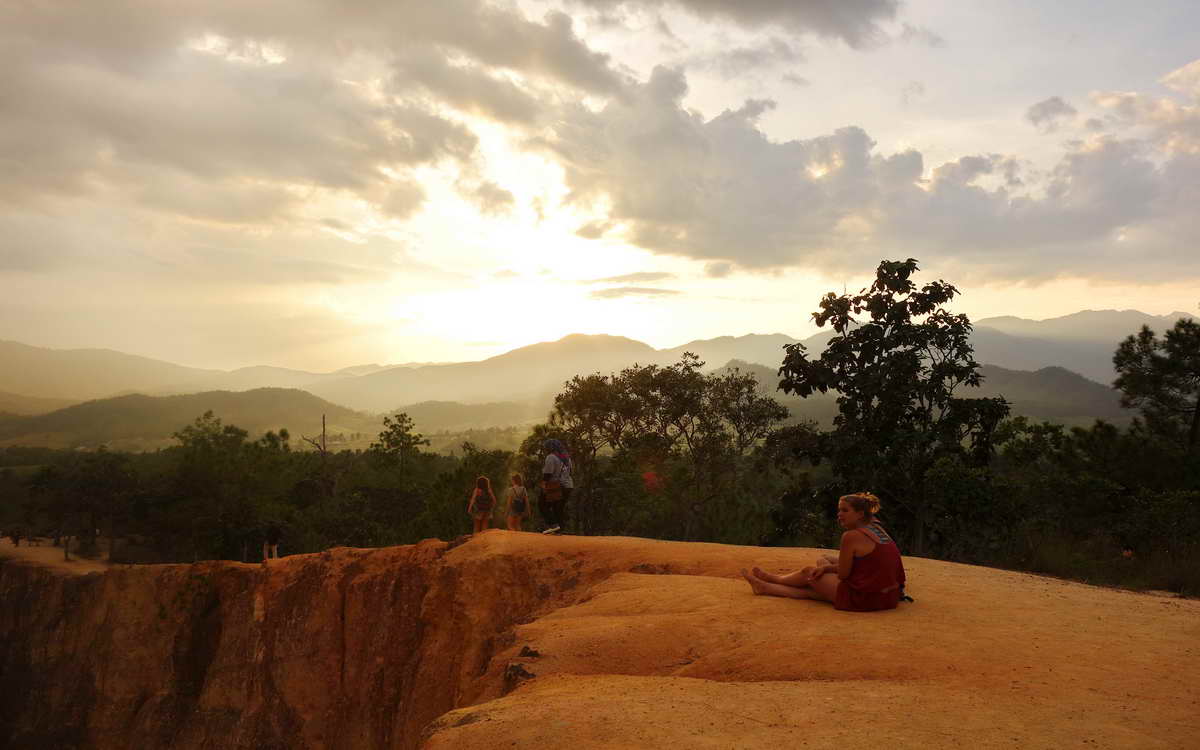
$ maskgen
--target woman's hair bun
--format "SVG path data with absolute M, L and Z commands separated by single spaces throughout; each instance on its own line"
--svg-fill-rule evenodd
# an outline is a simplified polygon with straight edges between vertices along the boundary
M 847 501 L 855 510 L 865 515 L 873 517 L 880 511 L 881 505 L 879 498 L 872 493 L 863 491 L 844 496 L 842 499 Z

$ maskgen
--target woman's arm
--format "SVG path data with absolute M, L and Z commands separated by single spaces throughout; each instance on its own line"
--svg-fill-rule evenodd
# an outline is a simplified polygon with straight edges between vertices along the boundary
M 847 531 L 842 534 L 836 571 L 840 580 L 846 580 L 850 576 L 855 557 L 869 554 L 876 544 L 861 534 L 857 534 L 852 531 Z
M 473 490 L 470 497 L 468 504 L 467 511 L 470 514 L 474 512 L 475 501 L 479 490 Z

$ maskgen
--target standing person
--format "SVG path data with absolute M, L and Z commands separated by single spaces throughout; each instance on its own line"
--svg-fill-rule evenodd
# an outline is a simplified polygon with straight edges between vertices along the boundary
M 473 535 L 489 528 L 493 509 L 496 503 L 489 479 L 485 476 L 479 476 L 476 481 L 476 485 L 472 493 L 467 509 L 473 520 Z
M 756 567 L 750 572 L 740 571 L 756 594 L 802 599 L 812 599 L 831 602 L 837 610 L 868 611 L 895 609 L 904 595 L 905 573 L 898 547 L 876 517 L 880 507 L 879 499 L 871 493 L 861 492 L 839 498 L 837 516 L 839 524 L 847 531 L 842 535 L 838 558 L 821 557 L 813 566 L 785 575 L 769 574 Z
M 527 491 L 523 478 L 519 475 L 512 475 L 511 480 L 511 485 L 508 491 L 507 514 L 507 526 L 508 530 L 522 531 L 523 520 L 530 515 L 531 509 Z
M 282 535 L 282 529 L 280 524 L 276 522 L 271 522 L 267 527 L 264 534 L 263 551 L 263 563 L 265 564 L 268 559 L 273 558 L 279 558 L 278 546 L 281 541 Z
M 547 454 L 543 467 L 543 477 L 539 502 L 539 508 L 548 526 L 542 533 L 557 533 L 565 524 L 565 516 L 568 500 L 573 489 L 573 483 L 571 475 L 572 464 L 570 456 L 565 446 L 560 440 L 551 438 L 545 441 L 543 447 Z

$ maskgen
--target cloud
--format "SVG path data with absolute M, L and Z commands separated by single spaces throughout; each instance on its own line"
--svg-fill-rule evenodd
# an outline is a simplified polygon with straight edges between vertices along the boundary
M 698 64 L 712 69 L 727 78 L 735 78 L 760 69 L 770 68 L 786 64 L 793 64 L 801 61 L 805 58 L 800 50 L 788 42 L 778 37 L 772 37 L 764 43 L 752 46 L 737 47 L 714 54 L 701 59 Z
M 587 239 L 598 239 L 604 236 L 613 226 L 611 222 L 603 221 L 596 221 L 587 223 L 579 227 L 575 232 L 577 236 Z
M 596 299 L 615 299 L 629 297 L 659 297 L 677 295 L 682 293 L 676 290 L 638 287 L 615 287 L 591 292 L 589 296 Z
M 267 224 L 289 219 L 296 186 L 350 194 L 399 219 L 410 215 L 424 199 L 412 170 L 441 163 L 472 169 L 477 138 L 453 111 L 531 126 L 560 89 L 613 96 L 627 81 L 604 54 L 589 49 L 565 14 L 553 12 L 537 23 L 515 9 L 477 0 L 451 0 L 435 3 L 364 0 L 348 13 L 335 3 L 188 1 L 176 3 L 90 3 L 78 9 L 54 4 L 6 4 L 0 12 L 0 99 L 6 102 L 4 131 L 0 139 L 0 201 L 23 204 L 115 190 L 151 210 L 217 221 Z M 485 188 L 484 205 L 502 205 L 504 197 Z
M 481 213 L 489 215 L 499 215 L 511 211 L 515 204 L 515 198 L 511 192 L 488 180 L 483 180 L 475 184 L 466 183 L 460 186 L 461 192 L 478 207 Z
M 1097 92 L 1091 96 L 1093 103 L 1107 111 L 1110 121 L 1115 127 L 1140 129 L 1149 133 L 1149 139 L 1165 151 L 1172 154 L 1200 154 L 1200 59 L 1167 74 L 1161 80 L 1164 86 L 1185 97 L 1185 101 L 1167 97 L 1157 97 L 1136 92 Z
M 675 278 L 675 274 L 664 272 L 636 272 L 627 274 L 605 278 L 589 280 L 582 282 L 587 284 L 606 283 L 626 284 L 630 283 L 651 282 L 666 280 Z
M 1132 272 L 1147 280 L 1200 272 L 1200 258 L 1184 252 L 1200 219 L 1187 202 L 1200 197 L 1200 156 L 1187 149 L 1180 110 L 1135 101 L 1130 114 L 1161 132 L 1146 139 L 1099 136 L 1069 144 L 1056 165 L 1046 173 L 1028 171 L 1020 154 L 977 153 L 935 166 L 928 180 L 925 158 L 918 150 L 882 154 L 864 129 L 852 125 L 809 139 L 772 141 L 756 121 L 773 103 L 755 99 L 708 119 L 682 105 L 688 86 L 683 72 L 659 67 L 644 84 L 598 110 L 566 108 L 552 135 L 536 143 L 563 164 L 571 204 L 604 212 L 626 241 L 653 252 L 748 269 L 814 267 L 841 272 L 872 266 L 881 257 L 914 257 L 960 267 L 968 275 L 1042 280 L 1067 272 L 1098 278 L 1124 279 Z
M 882 42 L 887 37 L 880 25 L 894 19 L 899 5 L 898 0 L 575 0 L 576 4 L 599 9 L 614 9 L 618 8 L 652 10 L 676 8 L 713 23 L 732 23 L 747 29 L 756 30 L 770 26 L 778 26 L 794 32 L 806 32 L 842 40 L 852 47 L 866 47 Z
M 907 107 L 915 103 L 925 96 L 926 90 L 924 84 L 918 81 L 910 81 L 901 89 L 900 96 L 900 102 L 902 106 Z
M 797 87 L 805 87 L 810 86 L 812 82 L 806 78 L 793 73 L 786 73 L 781 76 L 781 80 L 784 82 Z
M 945 39 L 936 33 L 924 27 L 904 23 L 899 38 L 902 42 L 909 43 L 922 44 L 932 48 L 940 48 L 946 45 Z
M 715 262 L 706 264 L 704 270 L 705 275 L 711 278 L 723 278 L 729 276 L 733 270 L 733 264 L 726 262 Z
M 1077 114 L 1077 110 L 1060 97 L 1056 96 L 1041 101 L 1029 107 L 1026 113 L 1026 119 L 1043 133 L 1050 133 L 1055 131 L 1063 119 L 1072 118 Z

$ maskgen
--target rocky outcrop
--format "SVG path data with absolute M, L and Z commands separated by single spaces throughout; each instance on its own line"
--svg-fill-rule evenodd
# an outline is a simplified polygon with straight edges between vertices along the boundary
M 78 577 L 11 560 L 0 561 L 0 746 L 15 748 L 157 748 L 764 747 L 889 745 L 896 747 L 1044 747 L 1066 745 L 1182 748 L 1196 735 L 1200 710 L 1200 602 L 1115 591 L 1014 573 L 915 559 L 908 561 L 917 603 L 888 613 L 845 614 L 819 603 L 753 597 L 735 570 L 751 563 L 784 570 L 807 560 L 816 552 L 611 538 L 548 537 L 492 531 L 459 546 L 438 541 L 378 550 L 341 549 L 281 559 L 269 567 L 224 562 L 122 568 Z

